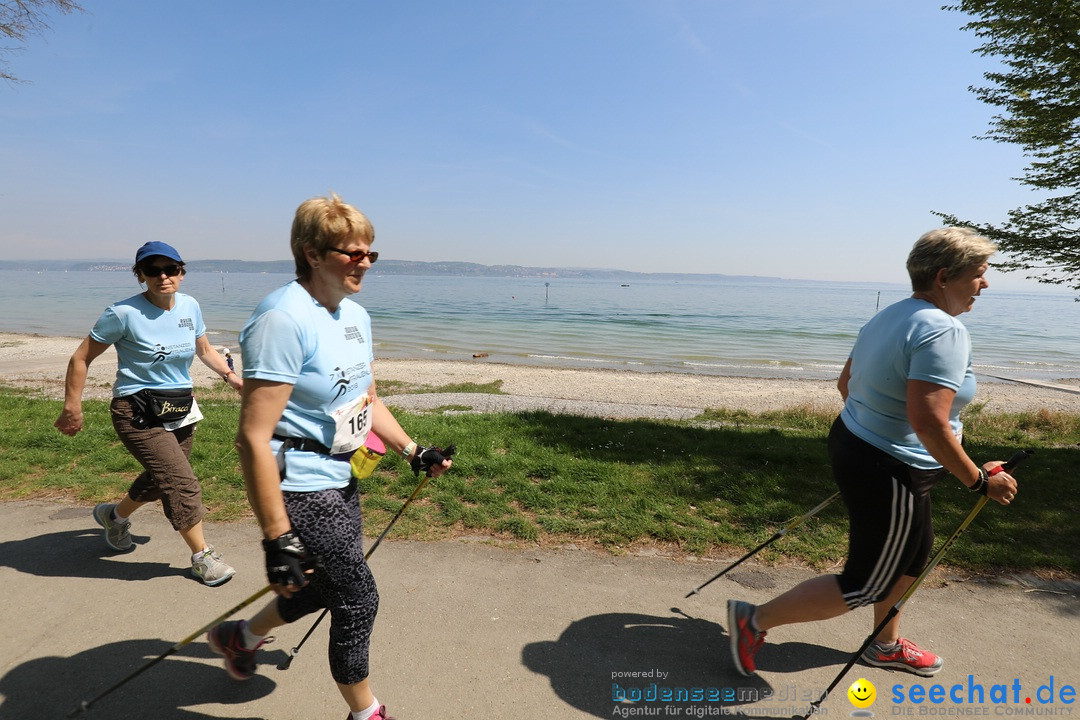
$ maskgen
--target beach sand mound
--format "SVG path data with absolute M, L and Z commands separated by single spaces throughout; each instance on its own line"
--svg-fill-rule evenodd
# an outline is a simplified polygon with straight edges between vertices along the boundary
M 412 386 L 438 387 L 458 383 L 489 384 L 500 380 L 504 395 L 450 395 L 439 393 L 393 398 L 395 406 L 411 409 L 463 405 L 478 411 L 510 411 L 544 409 L 560 412 L 615 417 L 690 417 L 709 407 L 754 412 L 806 407 L 829 412 L 838 411 L 842 405 L 834 381 L 731 377 L 672 373 L 643 373 L 628 371 L 570 369 L 499 364 L 480 359 L 474 361 L 378 360 L 375 366 L 377 381 L 399 381 Z M 67 362 L 82 339 L 0 333 L 0 384 L 38 389 L 51 398 L 62 399 Z M 1014 383 L 982 381 L 975 400 L 991 412 L 1048 411 L 1080 414 L 1080 394 Z M 91 365 L 84 397 L 109 398 L 116 368 L 115 351 L 111 348 Z M 221 380 L 197 360 L 190 371 L 197 387 L 221 386 Z M 234 351 L 238 369 L 243 359 Z

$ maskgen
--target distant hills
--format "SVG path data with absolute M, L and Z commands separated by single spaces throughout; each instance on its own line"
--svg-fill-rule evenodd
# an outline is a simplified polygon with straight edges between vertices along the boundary
M 399 275 L 547 278 L 589 278 L 618 280 L 645 279 L 679 279 L 712 280 L 738 277 L 742 279 L 773 281 L 781 278 L 697 273 L 647 273 L 610 269 L 582 268 L 542 268 L 511 265 L 488 265 L 466 262 L 433 262 L 380 259 L 370 272 L 374 274 Z M 130 272 L 131 264 L 116 260 L 30 260 L 22 261 L 0 260 L 0 270 L 73 271 Z M 264 261 L 223 260 L 197 260 L 186 263 L 188 271 L 203 273 L 294 273 L 294 262 L 290 260 Z

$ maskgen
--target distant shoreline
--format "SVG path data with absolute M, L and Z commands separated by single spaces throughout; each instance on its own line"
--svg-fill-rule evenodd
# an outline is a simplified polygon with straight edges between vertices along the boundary
M 621 406 L 632 416 L 673 417 L 672 408 L 683 409 L 686 416 L 709 407 L 761 412 L 807 406 L 824 411 L 840 411 L 841 401 L 833 380 L 758 378 L 667 373 L 651 373 L 496 364 L 478 358 L 475 362 L 408 359 L 376 360 L 376 380 L 438 387 L 454 383 L 487 384 L 501 380 L 501 391 L 512 397 L 528 399 L 527 408 L 563 408 L 568 403 L 596 403 L 597 415 L 616 414 Z M 62 400 L 67 361 L 82 339 L 0 332 L 0 385 L 37 388 L 50 397 Z M 1080 395 L 1007 382 L 981 382 L 975 402 L 986 403 L 987 412 L 1052 411 L 1080 415 Z M 85 397 L 110 398 L 116 364 L 112 348 L 91 365 Z M 196 387 L 208 387 L 222 382 L 196 359 L 191 368 Z M 239 367 L 243 367 L 238 348 L 232 348 Z M 475 396 L 489 399 L 504 396 Z
M 373 276 L 457 277 L 500 278 L 535 280 L 590 280 L 615 282 L 625 285 L 635 282 L 730 282 L 747 284 L 772 283 L 832 286 L 841 285 L 866 285 L 881 290 L 899 290 L 905 293 L 910 287 L 906 280 L 887 281 L 883 280 L 853 281 L 750 275 L 732 275 L 717 273 L 646 272 L 599 268 L 536 267 L 512 265 L 488 265 L 459 261 L 413 261 L 384 258 L 370 271 Z M 131 265 L 119 260 L 0 260 L 0 271 L 27 272 L 131 272 Z M 194 273 L 211 274 L 275 274 L 295 276 L 294 260 L 251 261 L 247 260 L 192 260 L 187 263 L 188 270 Z M 1067 296 L 1078 300 L 1077 292 L 1065 286 L 1042 283 L 1023 288 L 1003 288 L 1000 292 L 1025 294 L 1031 293 Z
M 812 280 L 789 279 L 767 276 L 753 276 L 700 273 L 643 272 L 598 268 L 535 267 L 512 265 L 489 265 L 459 261 L 414 261 L 383 258 L 371 269 L 371 274 L 474 277 L 502 277 L 542 279 L 582 279 L 702 281 L 736 280 L 742 282 L 825 282 Z M 113 259 L 92 260 L 0 260 L 0 270 L 38 272 L 131 272 L 131 263 Z M 295 271 L 294 261 L 290 259 L 263 261 L 239 260 L 192 260 L 185 263 L 189 271 L 205 273 L 260 273 L 293 275 Z

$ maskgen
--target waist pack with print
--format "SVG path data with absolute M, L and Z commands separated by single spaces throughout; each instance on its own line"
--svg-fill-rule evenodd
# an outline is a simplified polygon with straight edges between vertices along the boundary
M 191 389 L 143 389 L 130 397 L 136 412 L 133 422 L 137 427 L 157 426 L 184 419 L 192 410 L 194 399 Z

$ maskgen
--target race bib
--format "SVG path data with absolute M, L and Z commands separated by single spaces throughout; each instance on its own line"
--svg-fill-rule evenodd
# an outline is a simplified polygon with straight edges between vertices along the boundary
M 163 423 L 162 426 L 166 431 L 173 431 L 199 421 L 204 418 L 193 396 L 190 410 L 186 416 L 178 420 L 170 422 Z
M 331 455 L 335 455 L 353 452 L 363 444 L 371 428 L 371 398 L 366 393 L 354 401 L 331 412 L 331 416 L 334 420 L 336 428 L 333 443 L 331 447 Z

